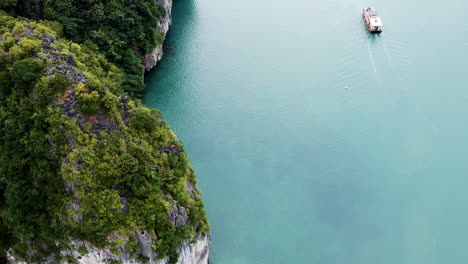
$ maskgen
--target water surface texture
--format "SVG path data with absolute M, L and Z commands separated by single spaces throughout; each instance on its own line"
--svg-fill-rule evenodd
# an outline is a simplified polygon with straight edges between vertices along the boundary
M 310 264 L 415 264 L 468 263 L 468 62 L 468 15 L 468 2 L 460 0 L 431 1 L 377 0 L 371 2 L 362 0 L 175 0 L 174 23 L 167 41 L 174 48 L 148 76 L 144 104 L 160 109 L 185 146 L 197 174 L 212 227 L 212 264 Z M 377 8 L 384 21 L 384 33 L 380 36 L 368 35 L 362 21 L 362 9 L 370 4 Z

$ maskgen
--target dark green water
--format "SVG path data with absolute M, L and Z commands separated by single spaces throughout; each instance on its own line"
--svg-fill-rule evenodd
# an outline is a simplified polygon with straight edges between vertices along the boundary
M 236 1 L 222 0 L 175 0 L 174 23 L 167 42 L 176 47 L 147 78 L 145 104 L 160 109 L 186 147 L 197 174 L 212 226 L 212 260 L 214 264 L 318 263 L 323 264 L 415 264 L 468 263 L 468 80 L 468 17 L 466 13 L 468 2 L 459 0 L 433 1 L 374 0 L 370 2 L 362 0 L 267 0 Z M 377 8 L 384 20 L 384 32 L 380 37 L 366 34 L 360 11 L 370 4 Z

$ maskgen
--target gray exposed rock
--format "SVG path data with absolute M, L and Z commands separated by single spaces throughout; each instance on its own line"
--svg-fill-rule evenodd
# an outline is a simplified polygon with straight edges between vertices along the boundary
M 120 202 L 121 202 L 123 207 L 122 208 L 122 213 L 127 213 L 129 209 L 128 205 L 128 201 L 127 201 L 126 197 L 121 196 L 123 197 L 120 198 Z
M 64 75 L 73 82 L 86 84 L 86 78 L 82 72 L 81 71 L 77 71 L 73 66 L 73 64 L 58 64 L 53 67 L 48 67 L 47 69 L 46 76 L 50 77 L 54 75 L 55 73 L 59 73 Z M 61 58 L 70 62 L 74 63 L 74 60 L 72 56 L 62 56 Z M 58 61 L 57 57 L 54 61 Z
M 67 63 L 69 65 L 73 65 L 73 66 L 75 65 L 75 61 L 73 57 L 74 56 L 68 55 L 62 55 L 61 57 L 63 61 Z
M 176 227 L 180 227 L 184 226 L 188 224 L 188 216 L 185 208 L 177 204 L 171 204 L 171 209 L 168 213 L 169 221 Z
M 78 213 L 80 213 L 79 212 L 81 208 L 80 202 L 79 200 L 75 198 L 73 201 L 73 203 L 71 205 L 71 209 L 75 211 L 75 213 L 72 213 L 72 218 L 76 223 L 81 224 L 83 220 L 83 215 L 79 214 L 75 214 Z
M 152 246 L 152 238 L 150 234 L 146 231 L 142 230 L 141 231 L 137 231 L 135 232 L 135 236 L 137 240 L 140 245 L 140 254 L 148 258 L 151 258 L 153 254 L 151 246 Z
M 85 84 L 86 84 L 86 78 L 83 73 L 79 71 L 73 70 L 73 72 L 72 70 L 68 76 L 71 80 L 75 82 L 79 82 Z
M 70 117 L 75 117 L 79 119 L 78 113 L 76 112 L 76 108 L 78 103 L 74 95 L 73 94 L 73 89 L 68 89 L 70 90 L 67 90 L 63 98 L 58 102 L 57 103 L 64 111 L 65 115 L 69 116 Z M 78 120 L 78 121 L 85 122 L 84 118 L 82 116 L 82 120 Z
M 124 264 L 136 264 L 141 262 L 132 258 L 131 259 L 129 252 L 122 250 L 121 254 L 114 254 L 108 249 L 100 249 L 93 246 L 89 242 L 73 241 L 70 244 L 71 248 L 76 248 L 62 251 L 62 254 L 70 256 L 74 258 L 78 264 L 102 264 L 107 263 L 111 260 Z M 210 245 L 210 240 L 208 236 L 199 236 L 195 242 L 183 241 L 177 250 L 179 257 L 176 264 L 208 264 L 209 249 Z M 169 258 L 160 259 L 154 256 L 158 256 L 155 252 L 151 252 L 148 263 L 153 264 L 169 264 Z M 16 261 L 13 256 L 9 255 L 7 260 L 11 263 L 26 264 L 26 262 Z M 56 264 L 54 263 L 66 264 L 66 262 L 59 262 L 54 258 L 50 258 L 50 261 L 44 262 L 44 264 Z M 76 250 L 80 247 L 85 247 L 88 254 L 82 255 Z
M 34 31 L 34 30 L 30 25 L 26 25 L 25 28 L 25 35 L 29 36 L 33 35 Z
M 81 241 L 72 241 L 70 244 L 70 249 L 61 251 L 61 255 L 67 255 L 75 259 L 78 264 L 101 264 L 108 263 L 112 260 L 124 264 L 136 264 L 141 262 L 131 257 L 128 251 L 122 248 L 120 254 L 115 254 L 109 248 L 100 249 L 93 246 L 90 243 Z M 210 241 L 209 237 L 199 235 L 195 242 L 183 241 L 177 250 L 179 257 L 176 264 L 208 264 Z M 153 264 L 169 264 L 169 259 L 167 258 L 159 259 L 156 253 L 151 251 L 146 252 L 149 257 L 148 263 Z M 149 233 L 144 230 L 139 239 L 144 243 L 150 246 L 151 237 L 148 237 Z M 59 261 L 52 255 L 47 261 L 43 262 L 43 264 L 66 264 L 67 262 L 63 261 Z M 12 264 L 27 264 L 26 262 L 18 261 L 12 256 L 8 255 L 8 262 Z M 84 247 L 87 252 L 84 256 L 77 250 L 81 247 Z M 124 238 L 125 241 L 129 240 Z
M 98 134 L 102 131 L 112 132 L 120 129 L 119 125 L 113 120 L 108 116 L 101 113 L 99 113 L 94 119 L 91 123 L 92 123 L 93 127 L 92 129 L 93 133 Z M 88 123 L 91 120 L 87 120 Z
M 59 106 L 64 110 L 64 114 L 77 120 L 78 125 L 82 128 L 88 123 L 92 125 L 92 131 L 94 134 L 98 134 L 102 131 L 112 132 L 120 129 L 119 124 L 108 116 L 100 112 L 96 116 L 92 117 L 79 113 L 76 109 L 78 108 L 79 102 L 78 102 L 73 89 L 69 89 L 57 104 Z M 76 75 L 75 76 L 82 74 L 83 73 L 73 70 Z
M 209 260 L 209 251 L 210 243 L 209 238 L 205 236 L 203 237 L 200 236 L 196 242 L 192 243 L 186 241 L 178 248 L 179 258 L 177 264 L 208 264 Z
M 42 38 L 42 47 L 46 52 L 51 50 L 50 46 L 57 38 L 53 36 L 45 35 L 43 35 Z
M 72 192 L 73 190 L 73 186 L 70 182 L 69 184 L 69 181 L 63 180 L 64 186 L 66 191 L 68 192 Z
M 79 196 L 76 189 L 75 188 L 76 184 L 80 184 L 78 180 L 74 180 L 73 182 L 70 182 L 64 179 L 63 182 L 66 191 L 72 194 L 73 198 L 73 200 L 71 204 L 70 205 L 69 212 L 73 221 L 77 223 L 81 224 L 83 220 L 83 215 L 79 214 L 81 207 L 81 202 L 79 198 Z
M 162 147 L 159 149 L 161 153 L 162 152 L 169 154 L 176 155 L 180 153 L 180 149 L 177 147 L 178 146 L 173 144 L 167 147 Z
M 127 105 L 129 103 L 129 99 L 128 96 L 122 96 L 120 102 L 124 104 L 125 105 Z
M 131 114 L 127 111 L 123 111 L 121 114 L 123 122 L 124 122 L 124 124 L 128 126 L 129 122 L 131 118 Z M 127 110 L 126 108 L 125 110 Z
M 172 5 L 172 0 L 156 0 L 156 3 L 162 7 L 166 10 L 166 15 L 160 18 L 158 22 L 158 26 L 159 32 L 166 36 L 167 33 L 172 22 L 172 17 L 171 13 Z M 143 64 L 147 72 L 148 71 L 155 67 L 162 58 L 164 52 L 163 49 L 163 43 L 160 43 L 152 52 L 143 56 Z
M 55 70 L 59 73 L 65 75 L 70 72 L 74 70 L 74 67 L 71 65 L 65 64 L 61 64 L 59 65 L 55 65 Z
M 196 188 L 195 187 L 194 183 L 188 180 L 186 183 L 185 187 L 185 191 L 188 192 L 191 198 L 194 199 L 196 198 L 195 191 Z

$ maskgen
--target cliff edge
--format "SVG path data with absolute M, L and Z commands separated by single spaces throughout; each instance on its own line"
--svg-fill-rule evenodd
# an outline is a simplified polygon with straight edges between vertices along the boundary
M 172 0 L 156 0 L 156 3 L 160 6 L 165 10 L 165 15 L 164 15 L 158 19 L 158 32 L 165 38 L 169 29 L 169 28 L 172 23 Z M 146 71 L 148 71 L 155 67 L 162 58 L 164 53 L 163 43 L 159 43 L 155 49 L 150 53 L 143 56 L 143 64 Z

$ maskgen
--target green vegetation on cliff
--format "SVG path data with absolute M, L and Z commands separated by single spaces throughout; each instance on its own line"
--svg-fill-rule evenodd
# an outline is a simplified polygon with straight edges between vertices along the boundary
M 155 0 L 98 0 L 94 1 L 76 0 L 0 0 L 0 8 L 14 15 L 35 19 L 43 19 L 60 22 L 63 26 L 64 37 L 78 43 L 83 43 L 94 50 L 102 52 L 108 60 L 117 65 L 124 71 L 124 80 L 122 84 L 124 90 L 133 95 L 140 95 L 144 89 L 143 80 L 143 71 L 140 56 L 151 52 L 157 44 L 162 43 L 165 37 L 158 32 L 158 19 L 166 13 L 165 9 L 158 5 Z
M 125 93 L 126 74 L 87 45 L 82 46 L 60 37 L 62 26 L 56 22 L 33 22 L 0 14 L 0 259 L 10 248 L 15 256 L 35 263 L 53 254 L 58 258 L 67 258 L 66 250 L 78 250 L 84 254 L 86 250 L 73 248 L 71 241 L 87 241 L 99 248 L 107 247 L 119 255 L 123 246 L 135 257 L 139 257 L 139 248 L 135 233 L 144 230 L 153 238 L 151 247 L 160 257 L 169 256 L 173 262 L 177 259 L 176 248 L 184 240 L 196 239 L 197 234 L 209 232 L 209 228 L 199 191 L 195 187 L 196 179 L 182 146 L 157 110 L 146 108 Z

